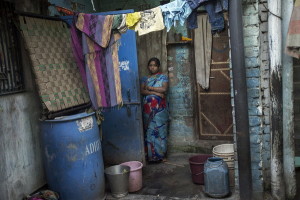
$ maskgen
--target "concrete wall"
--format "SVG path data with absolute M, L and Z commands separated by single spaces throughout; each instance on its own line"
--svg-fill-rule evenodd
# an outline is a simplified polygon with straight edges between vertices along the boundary
M 39 120 L 41 108 L 41 105 L 32 75 L 31 70 L 31 66 L 27 54 L 22 44 L 22 53 L 23 73 L 25 81 L 25 91 L 19 93 L 1 96 L 0 97 L 0 158 L 1 162 L 0 167 L 0 200 L 19 200 L 41 187 L 46 183 L 42 162 L 39 128 Z M 47 0 L 10 0 L 10 2 L 15 3 L 16 10 L 20 11 L 47 15 Z M 90 1 L 86 0 L 85 1 L 90 5 Z M 90 6 L 86 7 L 90 9 Z
M 195 120 L 196 114 L 194 93 L 195 79 L 195 69 L 193 59 L 193 51 L 192 44 L 172 44 L 167 46 L 168 54 L 168 58 L 169 84 L 169 90 L 168 94 L 169 100 L 170 117 L 169 138 L 168 142 L 170 151 L 197 151 L 192 148 L 194 142 L 197 138 L 195 128 Z M 174 32 L 180 33 L 184 36 L 188 37 L 187 28 L 179 26 L 174 29 L 173 33 Z
M 23 64 L 23 71 L 25 82 L 25 92 L 10 95 L 0 96 L 0 158 L 1 162 L 0 167 L 0 199 L 13 200 L 17 200 L 21 199 L 26 195 L 34 191 L 45 184 L 45 180 L 41 158 L 41 148 L 40 144 L 38 120 L 40 115 L 40 104 L 36 90 L 34 86 L 33 79 L 30 71 L 31 67 L 23 47 L 22 46 Z M 18 1 L 11 1 L 16 3 L 16 9 L 20 11 L 39 13 L 45 12 L 45 7 L 42 1 L 27 1 L 22 0 Z

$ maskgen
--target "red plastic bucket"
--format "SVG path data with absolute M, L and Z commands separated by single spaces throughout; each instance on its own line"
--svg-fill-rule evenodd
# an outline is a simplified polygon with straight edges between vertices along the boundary
M 200 155 L 196 155 L 189 158 L 190 168 L 193 183 L 198 184 L 204 185 L 204 164 L 207 160 L 209 157 L 213 157 L 213 155 L 207 154 L 198 154 Z

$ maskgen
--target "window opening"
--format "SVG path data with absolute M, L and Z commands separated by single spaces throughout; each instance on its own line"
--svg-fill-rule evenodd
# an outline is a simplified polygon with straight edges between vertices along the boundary
M 8 94 L 13 93 L 19 92 L 24 90 L 24 86 L 22 74 L 21 58 L 20 45 L 18 38 L 18 32 L 16 27 L 14 23 L 14 6 L 12 3 L 0 1 L 0 95 Z

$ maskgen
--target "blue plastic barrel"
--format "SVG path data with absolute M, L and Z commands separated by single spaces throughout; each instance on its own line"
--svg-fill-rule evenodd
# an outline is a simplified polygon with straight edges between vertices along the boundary
M 63 117 L 53 120 L 46 120 L 41 122 L 42 147 L 43 149 L 44 164 L 47 182 L 50 189 L 59 193 L 61 200 L 100 200 L 105 199 L 105 181 L 103 160 L 101 143 L 98 126 L 96 122 L 95 113 L 81 113 L 79 114 Z
M 223 197 L 227 196 L 230 192 L 230 189 L 228 175 L 228 167 L 226 163 L 227 162 L 224 162 L 222 158 L 216 157 L 210 157 L 212 158 L 208 158 L 207 162 L 204 165 L 204 192 L 209 196 L 217 198 Z

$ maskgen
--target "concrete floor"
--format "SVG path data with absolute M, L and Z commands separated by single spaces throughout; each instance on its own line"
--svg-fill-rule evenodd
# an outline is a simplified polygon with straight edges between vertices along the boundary
M 194 184 L 192 181 L 189 165 L 188 159 L 192 156 L 197 154 L 185 153 L 174 153 L 168 157 L 167 162 L 161 163 L 149 164 L 143 168 L 143 188 L 139 191 L 135 193 L 130 193 L 125 197 L 120 199 L 128 200 L 137 199 L 149 200 L 186 199 L 196 200 L 213 199 L 206 196 L 203 192 L 203 186 Z M 237 199 L 235 193 L 234 188 L 231 188 L 231 193 L 229 197 L 222 199 L 232 200 Z M 107 199 L 114 199 L 109 193 L 109 189 L 108 192 Z

